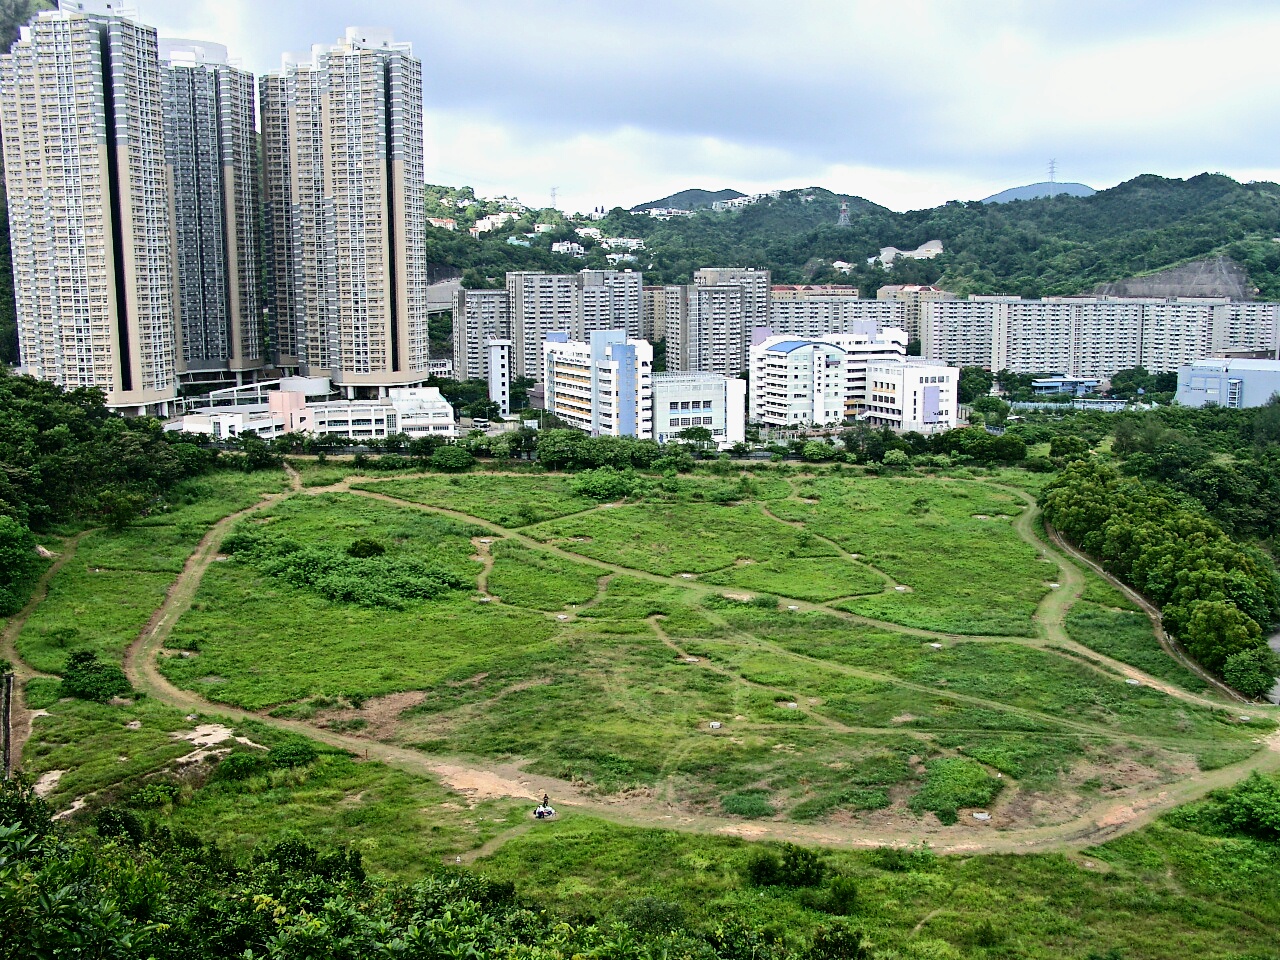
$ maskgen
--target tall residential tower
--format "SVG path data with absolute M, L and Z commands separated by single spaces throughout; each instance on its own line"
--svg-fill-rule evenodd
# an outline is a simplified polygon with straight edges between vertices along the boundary
M 22 365 L 29 373 L 68 388 L 93 387 L 103 390 L 109 406 L 127 413 L 163 413 L 176 395 L 177 362 L 173 302 L 172 240 L 164 146 L 161 74 L 155 30 L 119 16 L 102 0 L 62 1 L 59 10 L 40 12 L 0 62 L 0 119 L 7 184 L 17 317 Z
M 260 369 L 265 361 L 260 287 L 258 150 L 253 74 L 228 65 L 226 48 L 216 44 L 182 40 L 160 40 L 162 86 L 165 104 L 164 131 L 173 224 L 173 256 L 179 369 L 197 379 L 243 378 L 244 372 Z
M 429 375 L 423 152 L 422 66 L 407 43 L 396 43 L 388 32 L 351 27 L 335 46 L 315 46 L 308 60 L 286 55 L 281 72 L 262 77 L 260 96 L 264 157 L 264 201 L 273 261 L 270 305 L 277 330 L 277 364 L 313 375 L 327 375 L 350 396 L 384 395 L 389 387 L 422 383 Z

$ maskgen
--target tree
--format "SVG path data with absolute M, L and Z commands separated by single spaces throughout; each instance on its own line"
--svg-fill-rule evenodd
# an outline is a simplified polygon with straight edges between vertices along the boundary
M 1223 667 L 1222 674 L 1226 683 L 1244 695 L 1252 697 L 1261 697 L 1267 693 L 1275 686 L 1280 675 L 1280 658 L 1267 646 L 1259 646 L 1227 656 Z
M 27 528 L 11 517 L 0 515 L 0 615 L 7 615 L 18 612 L 25 601 L 25 589 L 33 578 L 38 567 L 35 539 Z
M 908 469 L 910 466 L 910 457 L 902 450 L 895 449 L 887 451 L 884 455 L 883 462 L 884 466 L 893 469 Z
M 431 455 L 429 460 L 431 468 L 445 472 L 465 472 L 475 465 L 475 459 L 468 451 L 461 447 L 452 445 L 439 447 Z
M 958 384 L 958 401 L 963 404 L 970 404 L 979 397 L 988 394 L 993 383 L 993 377 L 991 373 L 982 367 L 963 367 L 960 372 Z
M 823 462 L 831 459 L 835 456 L 836 450 L 831 444 L 817 439 L 804 442 L 801 452 L 802 457 L 808 462 Z
M 1261 632 L 1259 625 L 1236 607 L 1223 601 L 1201 601 L 1191 605 L 1183 639 L 1188 651 L 1207 668 L 1220 673 L 1232 655 L 1258 648 Z
M 1067 434 L 1059 434 L 1052 438 L 1050 448 L 1050 456 L 1054 458 L 1062 458 L 1068 460 L 1081 459 L 1087 457 L 1089 450 L 1089 443 L 1081 437 Z

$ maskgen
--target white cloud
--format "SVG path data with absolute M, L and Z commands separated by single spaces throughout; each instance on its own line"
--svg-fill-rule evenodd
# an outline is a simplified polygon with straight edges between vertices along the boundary
M 783 7 L 772 0 L 652 0 L 641 9 L 586 0 L 386 0 L 374 13 L 352 0 L 138 0 L 141 17 L 167 34 L 220 41 L 256 72 L 276 68 L 281 53 L 336 39 L 346 24 L 375 18 L 415 44 L 426 74 L 429 178 L 546 203 L 554 184 L 566 206 L 628 205 L 691 186 L 756 189 L 817 184 L 902 209 L 981 195 L 1043 178 L 1050 155 L 1060 159 L 1062 177 L 1105 186 L 1144 172 L 1183 176 L 1209 168 L 1242 177 L 1271 168 L 1280 140 L 1272 106 L 1280 92 L 1271 52 L 1280 47 L 1280 8 L 1272 2 L 1167 0 L 1117 4 L 1099 0 L 896 0 L 792 0 Z

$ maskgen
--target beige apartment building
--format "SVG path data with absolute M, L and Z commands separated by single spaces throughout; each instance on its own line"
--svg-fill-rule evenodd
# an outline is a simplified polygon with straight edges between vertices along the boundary
M 155 30 L 111 13 L 111 5 L 93 0 L 64 2 L 58 10 L 40 12 L 0 61 L 0 107 L 21 362 L 25 371 L 66 388 L 101 388 L 110 407 L 128 414 L 165 413 L 176 395 L 177 359 L 173 302 L 172 237 L 164 146 L 161 71 Z
M 921 285 L 888 284 L 877 289 L 877 299 L 883 301 L 891 301 L 902 302 L 905 310 L 901 323 L 912 340 L 921 338 L 921 304 L 942 300 L 953 300 L 957 298 L 954 294 L 933 286 Z
M 423 152 L 422 66 L 407 43 L 398 43 L 386 32 L 351 27 L 334 46 L 314 46 L 309 59 L 286 55 L 280 72 L 263 76 L 259 91 L 264 155 L 263 197 L 273 261 L 270 303 L 276 329 L 276 364 L 308 375 L 327 376 L 350 397 L 384 396 L 390 387 L 419 384 L 429 377 Z

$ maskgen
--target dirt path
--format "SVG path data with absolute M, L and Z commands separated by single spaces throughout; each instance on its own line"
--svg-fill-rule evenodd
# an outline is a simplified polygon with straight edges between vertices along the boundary
M 9 619 L 0 635 L 0 658 L 11 662 L 15 676 L 14 696 L 10 712 L 11 763 L 16 768 L 20 768 L 23 749 L 32 731 L 35 714 L 26 704 L 25 685 L 31 678 L 51 676 L 31 668 L 18 654 L 16 642 L 31 615 L 47 595 L 51 580 L 75 554 L 80 542 L 92 530 L 85 530 L 63 541 L 61 551 L 38 580 L 28 601 L 19 612 Z

